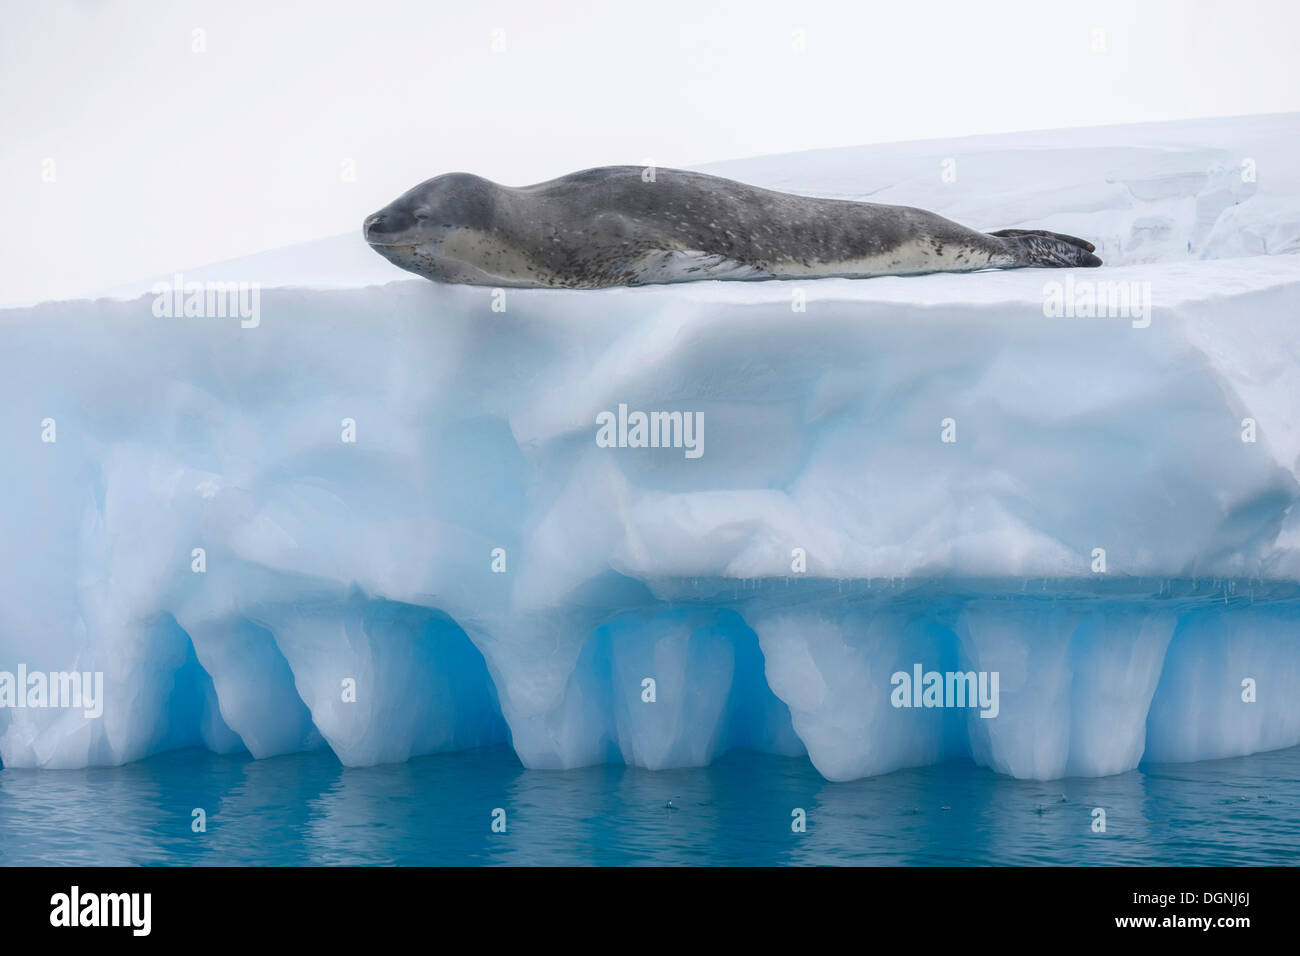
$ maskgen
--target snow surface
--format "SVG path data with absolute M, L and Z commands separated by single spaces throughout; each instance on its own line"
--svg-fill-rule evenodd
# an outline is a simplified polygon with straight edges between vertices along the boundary
M 263 282 L 256 329 L 231 318 L 155 318 L 150 294 L 1 311 L 0 671 L 103 670 L 105 711 L 0 708 L 0 757 L 6 766 L 117 764 L 188 744 L 266 757 L 327 744 L 350 766 L 509 740 L 527 767 L 563 768 L 616 759 L 651 768 L 705 764 L 732 746 L 808 756 L 828 779 L 848 779 L 965 754 L 1002 773 L 1036 779 L 1123 772 L 1143 760 L 1200 760 L 1300 744 L 1300 334 L 1300 125 L 1289 115 L 856 148 L 724 163 L 709 170 L 785 190 L 920 205 L 983 228 L 1046 228 L 1093 238 L 1107 267 L 861 280 L 698 284 L 589 292 L 510 290 L 499 313 L 491 290 L 408 279 L 349 235 L 185 275 L 185 279 Z M 892 707 L 890 675 L 920 662 L 928 669 L 998 671 L 1000 712 Z M 595 419 L 619 408 L 703 413 L 703 456 L 692 460 L 679 448 L 599 448 Z M 1045 318 L 1045 286 L 1066 280 L 1150 283 L 1151 324 L 1120 317 Z M 57 421 L 57 442 L 41 441 L 44 419 Z M 356 421 L 356 443 L 341 441 L 343 419 Z M 206 550 L 206 572 L 192 571 L 193 548 Z

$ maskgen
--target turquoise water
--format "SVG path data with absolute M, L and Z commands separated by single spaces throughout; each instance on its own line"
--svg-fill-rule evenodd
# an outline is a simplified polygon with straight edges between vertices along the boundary
M 563 772 L 524 770 L 508 747 L 423 757 L 398 765 L 348 770 L 328 750 L 257 761 L 194 750 L 172 752 L 126 767 L 62 771 L 0 770 L 0 864 L 454 865 L 503 864 L 864 864 L 909 865 L 1028 864 L 1132 864 L 1199 865 L 1294 864 L 1300 856 L 1300 748 L 1220 761 L 1143 767 L 1123 775 L 1042 783 L 1011 780 L 962 761 L 848 783 L 828 783 L 805 760 L 734 751 L 708 768 L 654 772 L 611 766 Z M 1093 807 L 1106 809 L 1106 833 L 1091 832 Z M 207 832 L 191 832 L 192 809 L 206 810 Z M 795 807 L 807 814 L 807 832 L 790 831 Z M 491 832 L 495 808 L 505 810 L 506 833 Z

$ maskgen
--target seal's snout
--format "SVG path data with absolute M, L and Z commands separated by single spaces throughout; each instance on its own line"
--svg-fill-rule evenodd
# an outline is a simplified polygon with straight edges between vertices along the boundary
M 367 242 L 380 245 L 393 242 L 394 238 L 408 231 L 415 223 L 412 217 L 389 208 L 368 216 L 363 222 L 363 235 Z
M 385 214 L 382 212 L 377 212 L 365 218 L 363 225 L 363 235 L 367 241 L 371 241 L 383 235 L 386 222 Z

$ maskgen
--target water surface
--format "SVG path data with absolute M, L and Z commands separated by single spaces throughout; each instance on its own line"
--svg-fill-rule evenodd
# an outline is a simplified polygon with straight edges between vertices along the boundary
M 1195 764 L 1152 765 L 1118 776 L 1046 782 L 1017 781 L 960 761 L 847 783 L 827 783 L 806 760 L 736 751 L 707 768 L 653 772 L 612 765 L 564 772 L 525 770 L 508 746 L 412 759 L 404 764 L 349 770 L 327 750 L 260 760 L 184 749 L 123 767 L 64 771 L 0 770 L 0 864 L 284 865 L 677 864 L 767 865 L 806 864 L 940 865 L 1025 864 L 1119 864 L 1216 865 L 1295 864 L 1300 853 L 1300 748 Z M 206 810 L 207 832 L 191 832 L 193 808 Z M 791 832 L 792 810 L 806 811 L 807 832 Z M 496 808 L 505 810 L 506 833 L 493 833 L 490 825 Z M 1106 833 L 1091 831 L 1095 806 L 1106 811 Z

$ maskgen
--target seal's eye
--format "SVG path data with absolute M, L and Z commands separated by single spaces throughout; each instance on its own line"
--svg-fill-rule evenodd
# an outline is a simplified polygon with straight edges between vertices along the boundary
M 416 221 L 421 223 L 425 222 L 429 218 L 429 214 L 427 210 L 417 210 L 414 215 Z

